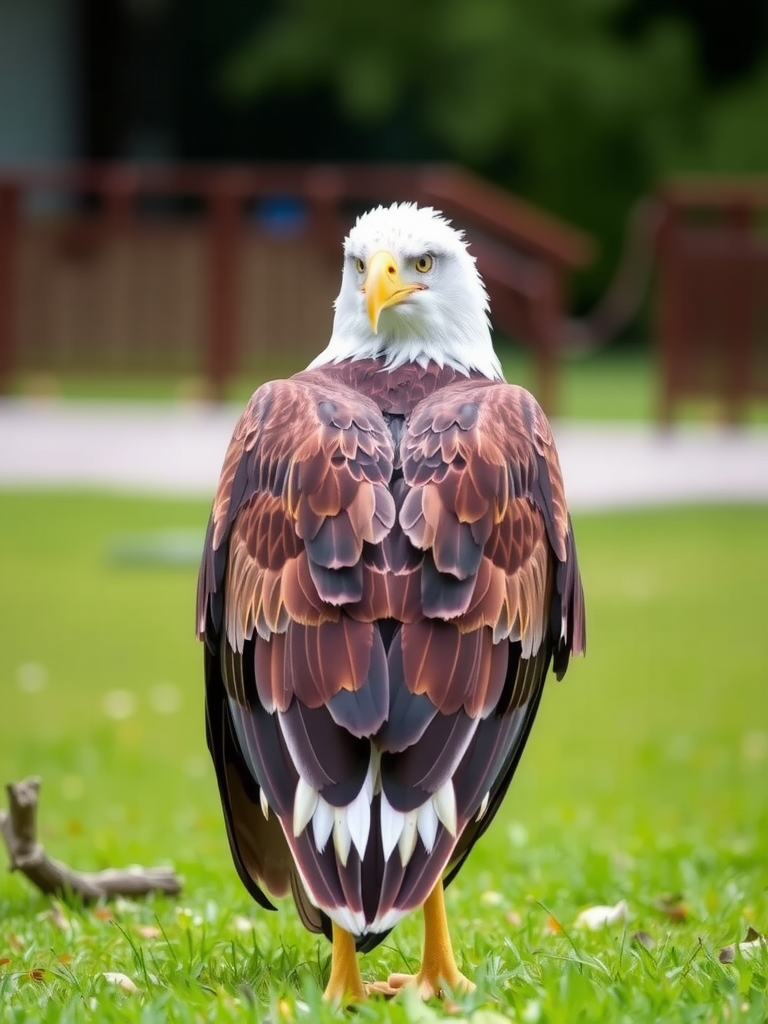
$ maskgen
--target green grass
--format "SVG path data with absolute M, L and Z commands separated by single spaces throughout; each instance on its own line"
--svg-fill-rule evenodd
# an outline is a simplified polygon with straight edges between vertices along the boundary
M 604 421 L 645 421 L 656 417 L 658 400 L 654 362 L 651 352 L 640 348 L 617 349 L 562 361 L 558 378 L 557 413 L 559 417 Z M 158 400 L 198 398 L 204 393 L 204 382 L 192 372 L 144 373 L 114 372 L 110 374 L 65 371 L 55 374 L 22 374 L 15 380 L 14 389 L 19 394 L 54 395 L 77 399 L 129 399 Z M 227 398 L 242 404 L 264 380 L 290 375 L 304 367 L 306 360 L 290 361 L 271 354 L 250 371 L 237 377 L 228 389 Z M 524 385 L 537 394 L 539 387 L 530 354 L 519 346 L 505 345 L 500 350 L 507 380 Z M 723 411 L 714 399 L 684 401 L 676 411 L 677 418 L 684 420 L 719 420 Z M 768 403 L 755 400 L 746 407 L 745 417 L 748 422 L 768 423 Z
M 654 414 L 655 393 L 652 361 L 648 354 L 639 350 L 606 354 L 563 362 L 559 379 L 559 410 L 561 415 L 585 418 L 632 420 L 647 418 Z M 68 370 L 56 373 L 20 375 L 15 382 L 15 390 L 22 394 L 52 394 L 75 399 L 138 399 L 149 400 L 182 399 L 202 395 L 204 382 L 192 372 L 144 373 L 85 373 Z M 242 403 L 261 382 L 274 377 L 286 376 L 303 368 L 307 360 L 291 360 L 270 356 L 232 382 L 227 397 Z M 537 391 L 537 382 L 529 353 L 518 346 L 507 345 L 501 350 L 506 378 Z
M 488 1024 L 505 1018 L 526 1021 L 766 1021 L 767 951 L 721 965 L 717 952 L 753 927 L 768 930 L 768 507 L 745 507 L 579 516 L 575 523 L 588 601 L 589 652 L 562 683 L 551 682 L 528 749 L 504 809 L 447 895 L 460 964 L 478 983 L 477 993 L 460 1000 L 458 1018 Z M 200 651 L 193 637 L 194 568 L 145 565 L 115 559 L 116 538 L 172 528 L 203 529 L 207 504 L 68 494 L 0 493 L 0 781 L 39 773 L 43 779 L 39 832 L 50 854 L 85 870 L 124 864 L 173 862 L 186 881 L 180 900 L 119 901 L 109 915 L 67 905 L 61 920 L 21 876 L 0 874 L 0 1017 L 4 1021 L 180 1022 L 337 1019 L 339 1013 L 318 1002 L 328 965 L 328 944 L 303 931 L 289 903 L 270 915 L 251 904 L 231 865 L 203 737 Z M 361 963 L 369 979 L 417 965 L 421 928 L 414 917 Z M 403 998 L 360 1008 L 360 1020 L 429 1021 L 443 1018 L 450 1006 L 423 1008 Z M 582 907 L 627 899 L 629 923 L 591 934 L 573 925 Z M 671 920 L 658 901 L 679 892 L 687 912 L 684 921 Z M 102 979 L 110 970 L 126 973 L 139 988 L 131 995 Z M 632 937 L 646 931 L 655 943 L 649 951 Z

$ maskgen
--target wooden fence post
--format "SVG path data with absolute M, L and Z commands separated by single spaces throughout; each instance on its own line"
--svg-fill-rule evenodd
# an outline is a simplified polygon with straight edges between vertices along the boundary
M 15 363 L 15 351 L 16 345 L 15 332 L 18 231 L 21 189 L 14 181 L 0 181 L 0 394 L 8 393 Z
M 239 273 L 240 191 L 228 181 L 217 178 L 208 197 L 208 254 L 207 277 L 208 325 L 206 338 L 205 375 L 210 397 L 219 401 L 225 399 L 226 389 L 235 369 Z

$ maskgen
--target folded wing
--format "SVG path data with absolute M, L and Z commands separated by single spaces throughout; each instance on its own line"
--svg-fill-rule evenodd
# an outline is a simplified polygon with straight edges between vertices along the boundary
M 208 733 L 236 865 L 249 890 L 265 905 L 264 887 L 277 896 L 291 889 L 307 926 L 318 930 L 334 919 L 369 947 L 409 909 L 420 905 L 443 871 L 451 878 L 499 806 L 529 732 L 550 662 L 559 676 L 584 645 L 583 598 L 559 467 L 548 423 L 528 392 L 502 384 L 467 380 L 442 388 L 419 402 L 402 425 L 388 424 L 375 404 L 324 370 L 259 388 L 238 426 L 227 454 L 209 526 L 199 584 L 198 625 L 206 643 Z

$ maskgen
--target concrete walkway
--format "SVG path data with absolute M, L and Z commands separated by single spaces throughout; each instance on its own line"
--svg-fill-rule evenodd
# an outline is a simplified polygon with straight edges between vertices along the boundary
M 223 456 L 241 407 L 189 404 L 8 399 L 0 401 L 0 487 L 86 488 L 212 498 Z M 569 505 L 576 511 L 705 502 L 768 502 L 768 428 L 737 430 L 706 426 L 681 426 L 666 434 L 652 426 L 626 423 L 598 424 L 568 421 L 553 424 L 566 482 Z

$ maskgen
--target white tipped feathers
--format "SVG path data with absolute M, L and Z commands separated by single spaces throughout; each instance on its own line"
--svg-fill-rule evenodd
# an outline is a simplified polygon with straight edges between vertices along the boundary
M 334 810 L 329 803 L 319 796 L 317 806 L 312 819 L 313 831 L 313 836 L 316 847 L 321 854 L 324 850 L 334 826 Z
M 438 825 L 438 817 L 434 805 L 434 800 L 429 800 L 418 809 L 418 818 L 417 823 L 418 831 L 427 853 L 431 853 L 435 842 Z
M 339 863 L 346 866 L 351 845 L 351 833 L 347 813 L 348 808 L 335 808 L 334 813 L 333 840 L 334 847 Z
M 380 825 L 382 849 L 385 860 L 389 859 L 397 847 L 403 867 L 408 864 L 420 838 L 427 853 L 432 853 L 440 823 L 456 839 L 458 832 L 457 810 L 454 786 L 450 779 L 419 807 L 407 812 L 397 811 L 390 803 L 380 785 L 378 757 L 372 757 L 368 772 L 359 793 L 348 805 L 333 807 L 301 775 L 295 792 L 292 822 L 293 837 L 298 838 L 311 823 L 314 842 L 318 852 L 323 852 L 331 835 L 338 862 L 346 866 L 352 845 L 363 859 L 370 838 L 371 820 L 371 805 L 375 794 L 380 792 Z M 266 817 L 269 807 L 262 799 L 262 808 Z
M 405 815 L 392 807 L 382 790 L 381 797 L 381 830 L 382 846 L 385 860 L 388 860 L 399 840 L 403 828 Z
M 456 838 L 457 832 L 457 811 L 455 793 L 453 782 L 449 779 L 434 795 L 432 799 L 437 816 L 450 834 Z
M 365 787 L 363 787 L 357 797 L 346 807 L 348 825 L 352 841 L 362 860 L 364 856 L 370 831 L 371 809 L 371 799 L 366 792 Z
M 318 803 L 319 793 L 303 779 L 300 775 L 294 798 L 293 823 L 293 834 L 295 838 L 301 834 L 313 816 Z
M 398 849 L 402 865 L 406 866 L 409 862 L 415 850 L 418 834 L 417 830 L 418 810 L 413 810 L 404 814 L 403 828 L 398 841 Z

